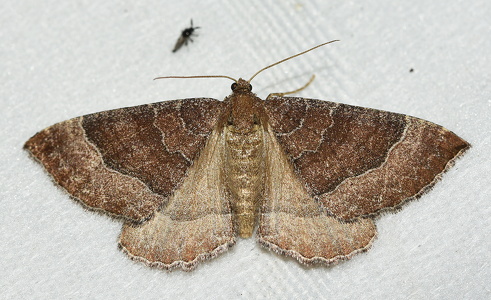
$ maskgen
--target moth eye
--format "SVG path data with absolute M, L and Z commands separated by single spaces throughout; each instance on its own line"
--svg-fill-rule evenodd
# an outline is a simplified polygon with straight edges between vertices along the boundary
M 250 84 L 248 84 L 248 90 L 251 91 L 252 91 L 252 85 Z
M 236 89 L 237 85 L 237 83 L 233 83 L 231 86 L 232 91 L 234 91 Z

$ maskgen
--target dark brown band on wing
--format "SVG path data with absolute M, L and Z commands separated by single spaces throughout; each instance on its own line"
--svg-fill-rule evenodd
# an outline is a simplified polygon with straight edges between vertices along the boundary
M 204 146 L 207 137 L 211 131 L 218 115 L 219 101 L 210 99 L 188 99 L 184 101 L 179 100 L 108 111 L 85 116 L 83 120 L 83 127 L 90 142 L 94 144 L 102 154 L 104 161 L 110 168 L 127 175 L 140 179 L 153 191 L 167 197 L 181 182 L 193 160 Z M 200 110 L 200 106 L 208 112 L 193 115 L 193 110 Z
M 271 126 L 274 130 L 281 145 L 288 156 L 293 159 L 298 158 L 303 152 L 310 151 L 316 151 L 322 140 L 322 136 L 325 130 L 332 125 L 332 121 L 330 117 L 331 111 L 337 104 L 330 102 L 310 100 L 302 98 L 291 98 L 275 98 L 264 102 Z
M 153 191 L 164 196 L 168 196 L 184 175 L 190 164 L 180 153 L 170 153 L 163 143 L 162 134 L 158 128 L 154 126 L 155 117 L 153 107 L 147 105 L 102 112 L 85 116 L 82 123 L 88 140 L 99 150 L 106 165 L 120 173 L 137 178 L 142 181 Z
M 393 147 L 381 166 L 358 176 L 346 179 L 333 190 L 322 195 L 318 199 L 324 206 L 338 217 L 345 219 L 351 219 L 357 217 L 376 213 L 383 209 L 396 207 L 407 201 L 420 196 L 437 182 L 440 178 L 442 173 L 452 165 L 455 159 L 471 146 L 452 132 L 438 125 L 416 118 L 405 116 L 409 123 L 406 133 L 399 143 Z
M 156 110 L 155 125 L 162 133 L 166 149 L 171 153 L 180 153 L 186 159 L 191 162 L 195 160 L 203 147 L 208 137 L 211 133 L 220 115 L 222 107 L 222 102 L 212 99 L 190 99 L 165 102 L 166 105 L 160 105 Z
M 314 151 L 303 152 L 301 156 L 293 161 L 298 173 L 305 179 L 312 194 L 317 195 L 331 191 L 347 178 L 360 175 L 368 170 L 378 167 L 385 161 L 389 149 L 400 140 L 405 125 L 404 116 L 381 111 L 350 106 L 342 104 L 332 110 L 331 117 L 332 125 L 325 130 L 318 148 Z
M 368 170 L 378 167 L 383 163 L 390 148 L 399 141 L 404 131 L 405 121 L 404 115 L 324 101 L 298 98 L 280 98 L 276 101 L 266 101 L 266 107 L 274 130 L 281 145 L 294 164 L 296 171 L 303 180 L 311 194 L 318 195 L 334 190 L 339 184 L 347 178 L 362 174 Z M 282 110 L 273 107 L 277 106 L 281 108 L 290 104 L 296 107 L 299 113 L 294 116 L 292 112 L 282 115 Z M 278 125 L 286 118 L 299 118 L 294 129 L 293 125 L 286 127 Z M 286 129 L 290 131 L 285 134 Z

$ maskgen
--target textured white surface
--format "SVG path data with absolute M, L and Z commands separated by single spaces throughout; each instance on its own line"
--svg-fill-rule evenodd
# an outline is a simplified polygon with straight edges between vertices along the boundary
M 491 54 L 491 2 L 487 0 L 411 1 L 373 0 L 360 3 L 349 1 L 188 1 L 23 1 L 5 0 L 0 8 L 0 98 L 1 158 L 0 223 L 0 298 L 74 299 L 153 298 L 281 298 L 380 299 L 463 298 L 482 299 L 491 297 L 491 178 Z M 333 38 L 341 41 L 264 72 L 253 81 L 254 89 L 262 98 L 271 92 L 291 90 L 304 84 L 313 72 L 318 77 L 300 96 L 341 102 L 413 115 L 443 125 L 471 143 L 473 147 L 429 194 L 406 206 L 400 213 L 383 215 L 378 221 L 379 236 L 371 251 L 334 267 L 307 268 L 262 249 L 253 239 L 239 241 L 229 252 L 201 265 L 192 273 L 153 270 L 129 260 L 115 247 L 121 224 L 107 217 L 86 211 L 55 186 L 41 168 L 22 149 L 23 143 L 36 132 L 56 122 L 92 112 L 171 99 L 194 97 L 210 97 L 221 99 L 228 95 L 231 81 L 216 79 L 151 81 L 157 75 L 187 75 L 220 74 L 247 78 L 261 67 Z M 173 54 L 171 50 L 181 30 L 188 26 L 190 17 L 200 28 L 194 42 Z

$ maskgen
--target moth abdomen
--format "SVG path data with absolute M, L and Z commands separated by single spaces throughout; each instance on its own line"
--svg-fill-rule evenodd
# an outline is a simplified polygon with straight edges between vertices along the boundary
M 252 234 L 258 209 L 258 200 L 262 193 L 262 187 L 265 171 L 263 155 L 264 150 L 263 131 L 261 126 L 255 125 L 252 131 L 244 134 L 234 130 L 234 125 L 226 126 L 225 142 L 226 140 L 225 163 L 227 167 L 225 171 L 225 180 L 229 191 L 231 195 L 232 208 L 236 215 L 236 220 L 238 227 L 238 232 L 241 237 L 250 237 Z

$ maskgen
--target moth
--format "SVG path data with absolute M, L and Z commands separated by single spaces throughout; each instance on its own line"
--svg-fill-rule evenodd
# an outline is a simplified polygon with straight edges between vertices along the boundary
M 176 42 L 176 43 L 172 51 L 173 52 L 175 52 L 180 49 L 183 45 L 187 45 L 189 40 L 190 41 L 193 42 L 191 36 L 195 35 L 194 33 L 195 29 L 199 29 L 201 27 L 195 27 L 194 28 L 192 18 L 191 21 L 191 26 L 188 28 L 184 29 Z
M 261 245 L 277 253 L 291 257 L 305 264 L 329 264 L 347 259 L 370 248 L 376 235 L 375 217 L 386 211 L 395 209 L 428 191 L 471 145 L 444 127 L 407 115 L 325 101 L 277 95 L 261 101 L 252 91 L 251 80 L 260 72 L 279 63 L 317 48 L 325 43 L 262 69 L 249 80 L 233 79 L 232 93 L 222 101 L 208 98 L 197 98 L 169 101 L 112 110 L 86 115 L 58 123 L 39 132 L 26 142 L 25 147 L 63 189 L 86 206 L 121 219 L 124 223 L 119 240 L 119 247 L 133 259 L 153 267 L 192 270 L 201 261 L 215 257 L 236 243 L 237 238 L 250 238 L 254 233 Z

